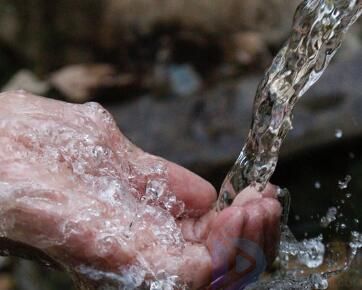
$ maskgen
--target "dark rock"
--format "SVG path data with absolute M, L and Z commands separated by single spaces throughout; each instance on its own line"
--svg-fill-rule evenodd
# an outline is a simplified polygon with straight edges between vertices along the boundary
M 227 38 L 224 45 L 225 49 L 226 57 L 227 61 L 233 64 L 241 65 L 249 67 L 258 68 L 265 67 L 271 61 L 271 57 L 270 52 L 267 46 L 266 40 L 261 33 L 251 31 L 247 32 L 241 32 L 233 34 L 231 37 Z
M 333 290 L 359 290 L 362 284 L 362 254 L 360 250 L 359 253 L 348 270 L 331 279 L 330 284 L 328 289 Z
M 144 33 L 146 33 L 156 25 L 160 23 L 179 23 L 184 27 L 191 27 L 203 31 L 216 33 L 228 31 L 236 31 L 248 29 L 252 29 L 263 32 L 264 36 L 270 39 L 276 37 L 276 34 L 282 34 L 287 33 L 295 8 L 300 1 L 296 0 L 286 1 L 271 0 L 266 2 L 261 0 L 217 0 L 213 1 L 203 0 L 199 1 L 189 0 L 182 1 L 174 0 L 164 1 L 156 10 L 151 2 L 142 0 L 126 1 L 128 0 L 107 0 L 105 15 L 106 22 L 111 31 L 121 27 L 126 28 L 136 28 Z
M 9 264 L 9 258 L 5 257 L 1 257 L 0 255 L 0 270 L 1 270 Z M 1 286 L 0 288 L 1 290 Z
M 189 96 L 198 92 L 201 88 L 202 82 L 200 77 L 190 65 L 174 65 L 169 67 L 168 71 L 171 90 L 173 93 L 179 96 Z
M 26 67 L 27 64 L 25 60 L 18 51 L 14 50 L 0 39 L 0 87 L 8 82 L 11 77 L 20 69 Z
M 46 95 L 50 88 L 49 84 L 45 81 L 40 80 L 34 73 L 28 70 L 23 69 L 17 72 L 2 89 L 2 91 L 19 90 L 24 90 L 31 93 L 39 95 Z
M 0 26 L 4 28 L 0 30 L 0 38 L 3 42 L 10 43 L 15 43 L 17 34 L 20 27 L 20 20 L 13 5 L 10 2 L 2 0 L 1 2 L 0 0 Z
M 7 274 L 2 274 L 4 275 L 0 275 L 0 289 L 5 290 L 9 290 L 14 289 L 15 283 L 15 282 L 11 276 Z
M 82 64 L 80 65 L 75 65 L 66 67 L 52 74 L 50 78 L 51 83 L 68 101 L 81 103 L 82 102 L 90 101 L 106 91 L 113 91 L 112 94 L 116 92 L 125 94 L 127 89 L 131 86 L 134 86 L 137 82 L 136 78 L 128 74 L 118 74 L 116 70 L 112 65 L 104 64 Z

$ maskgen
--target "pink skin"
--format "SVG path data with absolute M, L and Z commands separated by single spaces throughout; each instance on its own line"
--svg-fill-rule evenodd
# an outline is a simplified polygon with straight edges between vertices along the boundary
M 270 185 L 261 193 L 251 188 L 245 189 L 234 201 L 230 207 L 217 214 L 213 207 L 217 195 L 215 189 L 205 180 L 182 167 L 144 152 L 131 143 L 121 134 L 110 115 L 101 106 L 94 104 L 74 105 L 38 97 L 22 92 L 0 93 L 0 221 L 0 235 L 42 250 L 50 256 L 71 268 L 84 264 L 99 270 L 118 273 L 124 268 L 137 264 L 137 257 L 141 257 L 153 272 L 164 269 L 168 275 L 176 275 L 193 289 L 204 287 L 211 282 L 213 272 L 227 263 L 230 270 L 230 283 L 239 275 L 233 269 L 235 257 L 241 253 L 227 243 L 233 238 L 250 240 L 257 244 L 264 253 L 269 263 L 274 259 L 279 238 L 279 223 L 281 208 L 276 198 L 276 187 Z M 165 180 L 166 190 L 176 196 L 178 203 L 174 203 L 168 212 L 156 201 L 144 202 L 142 198 L 150 180 Z M 164 224 L 168 222 L 176 227 L 182 237 L 182 245 L 170 243 L 160 246 L 160 239 L 151 229 L 156 230 L 168 237 L 173 234 Z M 223 257 L 213 255 L 215 242 L 227 244 L 229 248 Z M 112 192 L 111 200 L 101 197 L 111 183 L 121 184 L 121 188 Z M 134 222 L 133 212 L 146 209 L 150 209 L 154 214 L 142 216 L 141 220 Z M 101 159 L 85 154 L 98 148 L 106 149 L 106 154 L 101 150 Z M 116 230 L 123 227 L 132 229 L 129 237 L 125 238 Z M 100 239 L 100 233 L 108 232 L 106 239 Z M 180 212 L 179 207 L 181 201 L 186 209 Z M 116 226 L 107 228 L 107 221 Z M 152 273 L 147 273 L 147 277 L 152 280 Z M 162 168 L 159 172 L 154 168 Z

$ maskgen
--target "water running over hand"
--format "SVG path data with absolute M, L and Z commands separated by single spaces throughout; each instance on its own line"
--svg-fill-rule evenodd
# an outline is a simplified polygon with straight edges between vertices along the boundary
M 318 80 L 340 46 L 344 36 L 350 26 L 358 19 L 362 11 L 362 0 L 305 0 L 297 9 L 294 19 L 292 32 L 288 41 L 275 58 L 271 66 L 267 71 L 257 90 L 254 104 L 252 124 L 246 143 L 237 160 L 225 179 L 221 188 L 217 206 L 220 210 L 230 205 L 236 195 L 249 185 L 256 186 L 260 189 L 264 188 L 274 171 L 277 164 L 279 151 L 283 141 L 292 126 L 291 120 L 294 107 L 299 98 Z
M 275 170 L 281 145 L 288 132 L 292 127 L 292 116 L 294 107 L 299 98 L 319 79 L 340 46 L 346 32 L 362 13 L 362 0 L 305 0 L 297 9 L 294 19 L 292 32 L 289 39 L 277 55 L 258 87 L 254 103 L 252 124 L 245 144 L 238 158 L 223 182 L 216 207 L 219 211 L 230 205 L 238 193 L 249 185 L 256 186 L 260 191 L 264 188 Z M 260 281 L 246 289 L 289 289 L 327 289 L 329 277 L 348 268 L 356 254 L 358 249 L 362 248 L 361 235 L 356 232 L 352 232 L 352 239 L 349 245 L 350 252 L 342 267 L 334 267 L 337 262 L 331 264 L 326 271 L 322 272 L 316 270 L 309 274 L 304 272 L 303 265 L 310 269 L 316 268 L 323 264 L 326 249 L 322 236 L 300 242 L 296 240 L 286 225 L 289 208 L 289 193 L 282 190 L 281 200 L 284 205 L 282 228 L 282 241 L 280 246 L 279 259 L 281 263 L 281 270 L 268 279 Z M 326 228 L 335 218 L 334 207 L 321 221 Z M 340 181 L 339 188 L 346 189 L 351 178 L 347 177 L 345 181 Z M 294 260 L 295 269 L 290 269 L 289 265 L 290 259 Z M 343 136 L 339 131 L 335 137 L 339 138 Z M 320 182 L 315 187 L 320 188 Z

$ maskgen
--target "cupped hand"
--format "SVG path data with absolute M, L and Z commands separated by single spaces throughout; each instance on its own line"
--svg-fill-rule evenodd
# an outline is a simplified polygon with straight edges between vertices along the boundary
M 96 103 L 77 105 L 46 99 L 18 91 L 0 94 L 0 236 L 41 250 L 61 264 L 76 277 L 80 277 L 85 286 L 89 281 L 98 281 L 98 284 L 123 285 L 129 289 L 137 288 L 162 289 L 204 289 L 213 281 L 211 287 L 229 289 L 247 281 L 243 280 L 261 264 L 274 260 L 279 236 L 279 223 L 281 208 L 276 199 L 276 188 L 270 185 L 261 193 L 249 187 L 238 196 L 230 207 L 217 214 L 213 208 L 216 198 L 216 191 L 208 182 L 187 170 L 173 163 L 146 153 L 135 146 L 122 135 L 108 112 Z M 249 262 L 252 267 L 240 267 L 240 258 Z

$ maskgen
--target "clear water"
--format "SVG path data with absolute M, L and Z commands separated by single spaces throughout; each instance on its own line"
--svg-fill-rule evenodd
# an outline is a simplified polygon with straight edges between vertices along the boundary
M 249 185 L 256 186 L 260 191 L 264 188 L 276 168 L 280 148 L 285 137 L 292 126 L 293 109 L 298 100 L 320 77 L 339 48 L 345 34 L 350 26 L 358 19 L 362 11 L 362 0 L 306 0 L 298 7 L 294 18 L 293 29 L 289 39 L 275 58 L 271 66 L 266 73 L 258 88 L 254 102 L 253 117 L 250 131 L 239 157 L 223 182 L 217 204 L 217 209 L 221 210 L 231 204 L 236 195 Z M 362 248 L 362 235 L 357 232 L 352 232 L 351 241 L 347 246 L 346 253 L 341 263 L 341 256 L 340 249 L 330 249 L 330 245 L 325 242 L 322 235 L 314 238 L 297 241 L 286 225 L 287 221 L 289 205 L 289 194 L 285 191 L 280 194 L 281 200 L 284 204 L 282 235 L 279 256 L 280 269 L 271 276 L 263 279 L 247 288 L 260 290 L 265 289 L 285 290 L 296 289 L 327 289 L 329 277 L 348 269 L 359 248 Z M 321 227 L 328 227 L 336 220 L 337 208 L 330 208 L 325 216 L 321 218 Z M 352 177 L 348 175 L 338 182 L 338 187 L 342 190 L 347 189 Z M 343 131 L 336 130 L 336 138 L 342 138 Z M 316 182 L 315 187 L 320 188 L 321 184 Z M 344 224 L 334 226 L 342 228 Z
M 258 88 L 254 103 L 253 117 L 250 131 L 240 155 L 227 176 L 221 188 L 217 206 L 220 210 L 229 205 L 238 193 L 247 186 L 253 185 L 262 189 L 267 183 L 274 171 L 277 164 L 279 151 L 283 141 L 292 126 L 292 116 L 294 107 L 299 98 L 318 80 L 340 46 L 344 36 L 350 26 L 358 19 L 362 11 L 362 0 L 306 0 L 298 7 L 294 18 L 293 29 L 289 39 L 277 55 Z M 336 133 L 340 137 L 340 132 Z
M 16 156 L 16 162 L 23 162 L 31 168 L 48 168 L 54 178 L 40 178 L 35 182 L 28 182 L 38 175 L 37 170 L 28 170 L 29 179 L 10 183 L 0 180 L 0 216 L 6 216 L 7 212 L 19 205 L 23 210 L 45 208 L 47 214 L 68 217 L 54 234 L 29 236 L 13 230 L 13 219 L 0 219 L 0 236 L 35 245 L 44 250 L 62 245 L 70 238 L 84 232 L 92 233 L 90 256 L 104 261 L 131 257 L 134 262 L 118 268 L 109 272 L 100 267 L 77 264 L 69 270 L 78 281 L 80 289 L 189 289 L 178 276 L 182 265 L 187 266 L 183 252 L 194 244 L 184 239 L 176 218 L 185 212 L 184 204 L 179 202 L 168 184 L 167 169 L 163 160 L 155 160 L 149 156 L 139 155 L 120 134 L 110 115 L 96 104 L 53 106 L 52 102 L 46 119 L 53 117 L 53 122 L 43 122 L 41 118 L 31 118 L 33 112 L 38 113 L 43 101 L 39 98 L 27 103 L 22 101 L 25 97 L 33 99 L 22 91 L 0 95 L 9 99 L 0 110 L 6 117 L 0 124 L 0 129 L 14 128 L 0 145 L 8 143 L 7 138 L 25 140 L 40 150 L 27 151 L 17 146 L 3 148 L 3 157 Z M 241 189 L 250 184 L 264 186 L 274 171 L 283 139 L 291 127 L 292 110 L 297 100 L 319 77 L 338 48 L 345 32 L 361 13 L 361 0 L 353 1 L 310 0 L 305 2 L 297 9 L 292 36 L 274 61 L 259 87 L 255 103 L 254 116 L 248 140 L 238 160 L 223 185 L 219 208 L 225 207 Z M 327 272 L 315 270 L 329 258 L 322 236 L 297 242 L 286 226 L 288 214 L 289 195 L 284 191 L 280 191 L 280 198 L 284 203 L 282 240 L 279 259 L 281 270 L 273 276 L 250 286 L 250 289 L 325 289 L 327 285 L 326 279 L 335 272 L 345 269 L 362 245 L 362 235 L 353 231 L 350 245 L 350 259 L 340 267 L 331 263 Z M 139 191 L 134 181 L 143 176 L 152 176 L 146 184 L 142 198 L 136 195 Z M 23 170 L 24 163 L 14 163 L 18 166 L 7 166 L 9 170 Z M 341 181 L 341 188 L 348 188 L 348 178 Z M 325 219 L 333 224 L 333 211 Z M 79 200 L 72 198 L 75 190 L 79 193 Z M 167 267 L 164 261 L 168 262 L 175 267 Z M 65 179 L 59 185 L 58 181 L 61 176 Z M 311 268 L 315 272 L 309 273 L 304 271 Z M 60 117 L 65 123 L 58 122 Z M 126 160 L 135 160 L 133 164 Z

